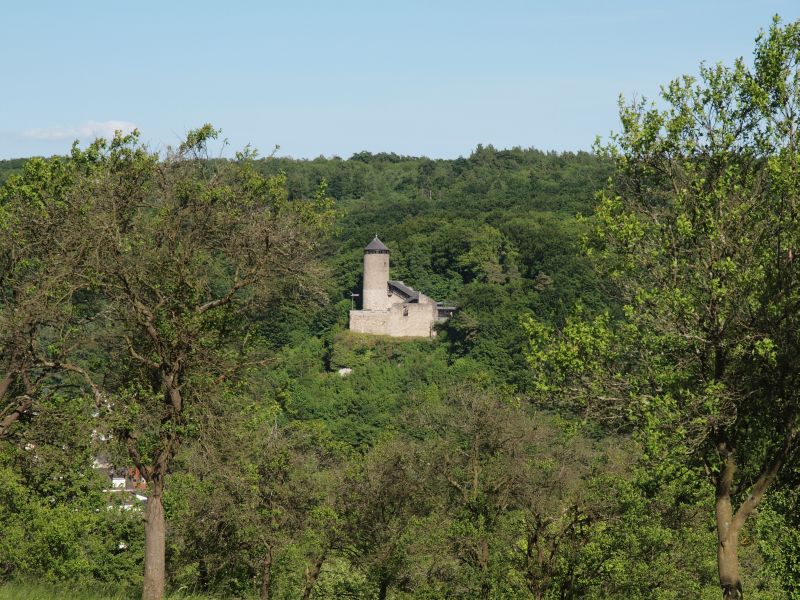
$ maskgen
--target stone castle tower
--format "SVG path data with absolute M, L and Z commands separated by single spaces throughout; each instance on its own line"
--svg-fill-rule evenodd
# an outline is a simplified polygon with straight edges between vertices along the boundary
M 357 332 L 398 337 L 432 337 L 436 335 L 434 324 L 445 320 L 451 316 L 455 308 L 443 306 L 425 295 L 405 285 L 402 281 L 389 279 L 389 249 L 376 236 L 364 249 L 364 272 L 362 296 L 362 310 L 350 310 L 350 329 Z
M 388 310 L 390 306 L 389 297 L 387 293 L 387 284 L 389 280 L 389 250 L 376 236 L 364 249 L 363 294 L 363 310 L 373 311 Z

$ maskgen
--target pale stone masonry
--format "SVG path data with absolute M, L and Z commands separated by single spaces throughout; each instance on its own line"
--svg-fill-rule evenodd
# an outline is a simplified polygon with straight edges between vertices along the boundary
M 401 281 L 389 279 L 389 250 L 376 236 L 364 249 L 364 276 L 362 300 L 363 304 L 362 310 L 350 310 L 350 329 L 355 332 L 398 337 L 432 337 L 436 335 L 434 324 L 445 320 L 453 314 L 454 308 L 444 306 L 427 296 L 407 286 Z

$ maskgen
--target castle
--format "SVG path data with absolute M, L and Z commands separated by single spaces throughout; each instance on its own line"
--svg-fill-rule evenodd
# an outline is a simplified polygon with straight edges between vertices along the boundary
M 376 236 L 364 249 L 364 272 L 362 302 L 362 310 L 350 310 L 350 329 L 355 332 L 398 337 L 434 337 L 436 333 L 433 324 L 447 320 L 453 313 L 455 308 L 442 305 L 429 297 L 405 285 L 402 281 L 389 279 L 389 250 Z

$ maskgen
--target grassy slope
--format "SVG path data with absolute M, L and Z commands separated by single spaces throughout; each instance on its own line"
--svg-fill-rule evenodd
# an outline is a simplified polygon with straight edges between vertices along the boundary
M 78 587 L 52 586 L 41 584 L 10 583 L 0 587 L 0 600 L 132 600 L 140 598 L 140 592 L 135 591 L 128 594 L 106 590 L 95 590 Z M 180 593 L 167 595 L 168 600 L 211 600 L 220 597 L 205 595 L 188 595 Z

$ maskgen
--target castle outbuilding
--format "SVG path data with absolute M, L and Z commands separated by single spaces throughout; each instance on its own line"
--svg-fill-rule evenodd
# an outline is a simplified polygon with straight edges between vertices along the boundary
M 350 310 L 350 329 L 355 332 L 398 337 L 435 337 L 434 323 L 446 321 L 456 308 L 444 306 L 431 298 L 407 286 L 402 281 L 389 279 L 389 249 L 376 236 L 364 249 L 364 271 L 362 301 L 362 310 Z

